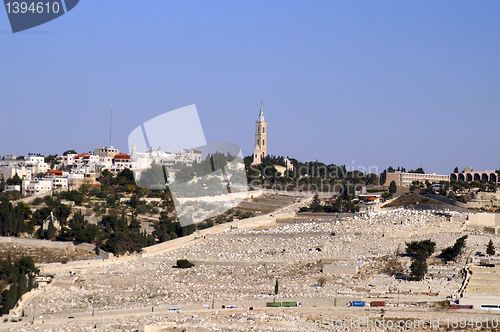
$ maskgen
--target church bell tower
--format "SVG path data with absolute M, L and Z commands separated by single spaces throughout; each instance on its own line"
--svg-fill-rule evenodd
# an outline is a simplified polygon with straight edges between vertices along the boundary
M 262 102 L 260 108 L 259 116 L 256 122 L 255 133 L 255 146 L 253 156 L 253 160 L 252 164 L 259 164 L 263 161 L 261 160 L 268 155 L 267 144 L 267 123 L 264 117 L 263 104 Z

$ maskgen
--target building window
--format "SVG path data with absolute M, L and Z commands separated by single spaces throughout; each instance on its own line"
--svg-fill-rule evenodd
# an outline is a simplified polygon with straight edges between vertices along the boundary
M 262 142 L 262 145 L 265 146 L 265 140 L 263 138 Z
M 262 128 L 262 133 L 265 133 L 265 127 Z

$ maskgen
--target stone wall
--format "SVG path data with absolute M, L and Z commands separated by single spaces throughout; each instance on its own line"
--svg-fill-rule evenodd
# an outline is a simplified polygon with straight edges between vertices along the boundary
M 477 213 L 475 214 L 469 214 L 467 220 L 467 225 L 473 227 L 496 227 L 500 226 L 500 214 L 490 213 Z
M 47 240 L 33 239 L 26 238 L 8 237 L 0 237 L 0 243 L 7 243 L 21 246 L 40 247 L 52 249 L 59 249 L 64 250 L 75 251 L 75 245 L 71 242 L 60 242 Z

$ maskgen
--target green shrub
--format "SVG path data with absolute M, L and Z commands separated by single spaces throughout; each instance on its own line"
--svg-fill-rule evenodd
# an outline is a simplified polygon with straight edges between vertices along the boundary
M 179 259 L 181 260 L 177 260 L 176 265 L 177 268 L 185 269 L 190 268 L 195 266 L 195 264 L 186 259 Z

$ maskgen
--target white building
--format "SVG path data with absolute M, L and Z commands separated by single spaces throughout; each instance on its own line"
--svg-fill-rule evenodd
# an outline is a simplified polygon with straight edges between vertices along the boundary
M 60 168 L 61 167 L 65 167 L 74 165 L 75 161 L 75 156 L 76 158 L 77 154 L 68 154 L 66 155 L 60 156 L 58 160 Z
M 22 187 L 22 194 L 28 196 L 42 194 L 42 193 L 51 194 L 52 190 L 52 181 L 50 180 L 23 180 Z
M 13 178 L 17 173 L 18 178 L 24 179 L 31 180 L 32 176 L 32 171 L 24 166 L 20 166 L 20 165 L 13 163 L 15 164 L 6 164 L 0 165 L 0 173 L 3 179 L 6 180 Z
M 74 161 L 73 168 L 80 169 L 92 170 L 95 172 L 99 166 L 99 162 L 100 158 L 98 155 L 94 154 L 86 153 L 81 153 L 83 154 L 79 154 L 74 157 Z
M 71 190 L 80 188 L 80 186 L 84 184 L 84 182 L 85 178 L 83 173 L 71 173 L 67 175 L 68 185 L 68 189 L 70 189 Z
M 120 150 L 112 146 L 109 147 L 104 147 L 96 148 L 94 151 L 94 153 L 100 157 L 113 157 L 118 154 L 120 154 Z
M 96 179 L 97 177 L 96 173 L 78 173 L 72 172 L 67 175 L 68 185 L 68 189 L 71 190 L 80 189 L 81 185 L 86 184 L 91 185 L 95 183 L 96 183 Z
M 113 159 L 115 158 L 108 156 L 100 156 L 99 159 L 99 168 L 102 170 L 107 169 L 111 169 L 113 166 Z
M 192 166 L 194 162 L 201 162 L 202 158 L 202 152 L 195 149 L 183 149 L 181 152 L 175 153 L 166 152 L 159 149 L 157 150 L 152 150 L 145 152 L 137 152 L 134 145 L 132 146 L 131 153 L 132 165 L 132 169 L 138 171 L 148 169 L 151 165 L 153 163 L 164 165 L 169 171 L 176 167 L 187 166 Z
M 6 192 L 10 192 L 15 191 L 21 192 L 21 185 L 5 185 L 4 191 Z
M 41 155 L 35 154 L 37 155 L 29 155 L 26 159 L 25 157 L 25 162 L 28 162 L 34 164 L 38 164 L 45 163 L 45 157 Z
M 112 167 L 110 170 L 115 173 L 121 172 L 125 169 L 132 169 L 133 164 L 132 161 L 131 157 L 127 154 L 116 154 L 113 159 L 113 162 Z
M 450 175 L 441 175 L 434 173 L 409 173 L 398 171 L 393 172 L 386 172 L 386 179 L 383 185 L 388 187 L 393 180 L 396 183 L 397 187 L 410 187 L 414 181 L 418 181 L 422 183 L 428 182 L 433 183 L 448 182 L 450 181 Z
M 68 189 L 68 179 L 67 177 L 59 176 L 53 176 L 49 177 L 45 177 L 44 180 L 51 181 L 52 183 L 52 191 L 55 192 L 67 191 Z
M 34 176 L 38 174 L 42 174 L 46 173 L 49 169 L 49 165 L 45 162 L 45 157 L 37 154 L 38 155 L 30 155 L 26 158 L 25 159 L 23 164 L 24 164 L 26 168 L 30 169 L 31 171 L 32 176 Z
M 9 179 L 13 177 L 17 174 L 21 179 L 26 179 L 30 180 L 38 174 L 42 174 L 46 172 L 49 168 L 47 163 L 45 163 L 45 157 L 37 154 L 35 156 L 34 154 L 27 157 L 19 160 L 14 156 L 4 156 L 0 164 L 0 176 L 5 180 Z

